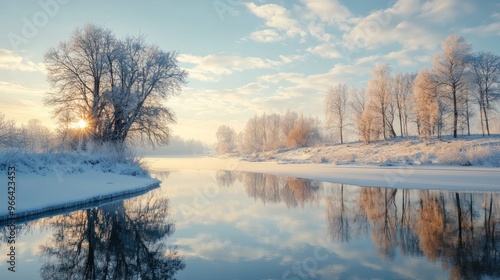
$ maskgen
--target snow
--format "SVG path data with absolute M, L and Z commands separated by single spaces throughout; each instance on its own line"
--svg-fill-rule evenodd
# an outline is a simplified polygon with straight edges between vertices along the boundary
M 482 137 L 477 136 L 464 139 L 438 139 L 423 141 L 413 138 L 390 142 L 382 141 L 367 145 L 356 143 L 337 145 L 325 145 L 307 148 L 285 149 L 263 153 L 244 158 L 230 157 L 145 158 L 145 162 L 151 171 L 160 171 L 180 169 L 196 169 L 242 171 L 254 172 L 363 186 L 423 189 L 440 189 L 462 191 L 500 191 L 500 169 L 494 166 L 500 166 L 500 136 Z M 96 155 L 82 153 L 64 154 L 29 154 L 20 152 L 0 151 L 0 180 L 4 194 L 0 196 L 0 220 L 9 219 L 7 195 L 7 166 L 16 166 L 16 183 L 15 214 L 20 218 L 76 207 L 82 207 L 87 204 L 121 197 L 146 191 L 158 186 L 160 181 L 150 178 L 139 162 L 118 158 L 111 153 L 100 153 Z
M 386 141 L 378 141 L 370 144 L 356 143 L 329 145 L 321 145 L 312 147 L 284 149 L 241 157 L 234 156 L 195 158 L 148 159 L 151 170 L 186 169 L 201 169 L 245 171 L 304 178 L 322 181 L 363 186 L 408 188 L 417 189 L 439 189 L 463 191 L 500 191 L 500 158 L 500 135 L 484 137 L 477 135 L 455 139 L 451 138 L 421 140 L 415 137 Z
M 87 147 L 87 151 L 76 151 L 68 153 L 30 153 L 23 149 L 6 149 L 0 150 L 0 185 L 2 186 L 0 196 L 0 220 L 11 218 L 8 208 L 8 166 L 15 167 L 15 217 L 22 219 L 65 210 L 120 198 L 143 192 L 158 186 L 160 181 L 150 178 L 147 172 L 139 161 L 122 153 L 118 153 L 111 147 Z
M 39 215 L 48 212 L 65 209 L 98 201 L 120 197 L 135 193 L 139 193 L 159 186 L 160 181 L 155 179 L 116 174 L 117 173 L 106 173 L 94 171 L 88 171 L 83 173 L 71 174 L 60 174 L 54 173 L 43 176 L 36 174 L 30 174 L 16 173 L 15 180 L 16 184 L 15 207 L 15 213 L 17 218 L 21 218 L 33 215 Z M 0 195 L 0 220 L 11 218 L 8 211 L 7 191 L 7 187 L 3 189 L 4 195 Z M 6 172 L 2 172 L 4 175 L 2 185 L 6 186 L 7 178 Z
M 415 137 L 384 141 L 376 141 L 370 144 L 356 143 L 321 145 L 311 147 L 288 149 L 266 152 L 245 158 L 252 161 L 272 160 L 284 163 L 328 163 L 338 165 L 374 165 L 378 166 L 399 165 L 434 165 L 479 166 L 500 167 L 500 135 L 486 137 L 478 136 L 463 137 L 455 139 L 446 137 L 442 139 L 435 138 L 427 140 L 421 140 Z

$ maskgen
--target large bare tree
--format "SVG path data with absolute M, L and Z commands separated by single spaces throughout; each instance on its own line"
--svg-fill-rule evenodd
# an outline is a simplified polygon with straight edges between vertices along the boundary
M 344 130 L 348 123 L 347 115 L 348 99 L 348 89 L 347 85 L 343 84 L 338 84 L 337 86 L 333 86 L 328 89 L 326 94 L 325 101 L 325 124 L 327 128 L 338 131 L 341 145 L 344 142 Z
M 463 37 L 456 35 L 450 35 L 442 42 L 442 53 L 438 56 L 434 56 L 434 67 L 433 71 L 440 91 L 443 97 L 451 101 L 453 112 L 453 138 L 457 137 L 458 122 L 460 103 L 462 101 L 460 93 L 463 93 L 466 89 L 468 77 L 467 68 L 467 61 L 471 48 L 470 46 Z
M 176 58 L 178 53 L 161 51 L 158 46 L 147 44 L 141 36 L 118 40 L 110 30 L 90 24 L 76 30 L 68 42 L 61 42 L 57 48 L 50 49 L 45 56 L 48 73 L 48 78 L 53 90 L 46 95 L 45 104 L 54 108 L 55 117 L 69 116 L 73 119 L 84 118 L 89 124 L 89 128 L 93 141 L 123 143 L 132 133 L 153 144 L 162 145 L 168 143 L 170 133 L 168 125 L 174 122 L 174 113 L 164 104 L 170 96 L 178 94 L 186 81 L 187 73 L 178 67 Z
M 402 137 L 408 136 L 408 121 L 410 112 L 411 104 L 410 105 L 413 84 L 416 74 L 408 73 L 396 73 L 393 78 L 393 87 L 392 85 L 394 105 L 395 105 L 397 109 L 400 127 L 400 132 Z
M 367 94 L 369 103 L 366 109 L 371 110 L 374 117 L 378 118 L 382 129 L 382 133 L 385 139 L 391 138 L 395 137 L 395 133 L 393 123 L 395 110 L 393 110 L 393 99 L 391 94 L 392 80 L 390 73 L 391 73 L 391 67 L 386 63 L 384 64 L 377 64 L 375 68 L 372 71 L 372 77 L 368 84 Z
M 490 120 L 489 113 L 493 108 L 493 102 L 499 100 L 499 92 L 494 92 L 498 87 L 500 83 L 500 56 L 487 52 L 479 52 L 471 56 L 470 63 L 472 71 L 472 79 L 476 89 L 476 98 L 480 108 L 480 116 L 483 135 L 486 133 L 490 136 Z

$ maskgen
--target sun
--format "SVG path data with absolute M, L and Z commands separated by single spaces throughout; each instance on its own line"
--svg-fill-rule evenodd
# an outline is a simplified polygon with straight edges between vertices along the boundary
M 72 128 L 77 129 L 83 130 L 84 129 L 88 126 L 88 123 L 83 119 L 78 120 L 77 122 L 73 122 L 71 125 Z

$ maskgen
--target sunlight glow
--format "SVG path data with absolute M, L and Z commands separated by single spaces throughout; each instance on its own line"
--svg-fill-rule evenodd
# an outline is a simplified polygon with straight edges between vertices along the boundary
M 79 121 L 75 122 L 74 122 L 69 126 L 74 129 L 78 129 L 82 130 L 86 128 L 88 125 L 88 124 L 85 120 L 81 119 Z

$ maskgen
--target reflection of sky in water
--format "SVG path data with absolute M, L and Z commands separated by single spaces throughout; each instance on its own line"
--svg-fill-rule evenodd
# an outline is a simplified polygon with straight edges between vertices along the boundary
M 388 279 L 446 279 L 474 275 L 489 275 L 500 268 L 494 264 L 500 262 L 499 249 L 499 193 L 462 193 L 374 188 L 365 188 L 249 173 L 233 173 L 218 171 L 172 171 L 153 175 L 164 181 L 161 188 L 125 203 L 126 213 L 132 222 L 123 224 L 159 226 L 150 223 L 175 223 L 174 235 L 162 237 L 159 242 L 167 246 L 175 246 L 179 255 L 183 257 L 187 267 L 176 274 L 177 279 L 361 279 L 369 278 Z M 48 244 L 58 251 L 60 246 L 53 241 L 54 226 L 49 222 L 60 218 L 55 217 L 31 223 L 17 237 L 17 262 L 15 274 L 7 271 L 6 255 L 7 243 L 0 244 L 0 279 L 40 279 L 40 267 L 47 264 L 41 246 Z M 150 201 L 163 201 L 169 199 L 169 217 L 164 217 L 165 210 L 156 211 L 144 206 Z M 142 221 L 137 208 L 152 220 L 149 224 Z M 114 215 L 105 209 L 103 216 Z M 154 213 L 163 213 L 161 218 L 155 217 Z M 108 226 L 101 226 L 100 231 L 106 231 Z M 151 237 L 151 233 L 144 233 L 147 238 Z M 481 259 L 481 265 L 473 264 Z M 462 230 L 458 230 L 459 220 Z M 114 223 L 110 228 L 118 228 Z

